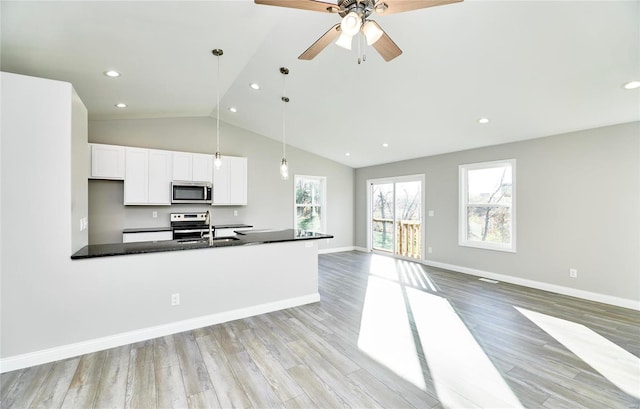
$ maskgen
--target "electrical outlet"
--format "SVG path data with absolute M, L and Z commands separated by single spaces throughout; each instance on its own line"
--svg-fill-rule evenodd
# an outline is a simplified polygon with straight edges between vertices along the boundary
M 171 305 L 174 306 L 180 305 L 180 295 L 179 293 L 175 293 L 171 295 Z
M 432 247 L 428 247 L 428 252 L 430 255 L 433 251 Z
M 435 214 L 434 210 L 429 210 L 428 212 L 428 216 L 431 217 L 433 217 Z
M 157 211 L 153 211 L 152 214 L 152 218 L 157 218 L 158 216 Z
M 233 216 L 238 216 L 238 210 L 234 210 L 233 214 L 235 215 Z
M 571 268 L 570 270 L 569 268 L 569 276 L 572 278 L 577 278 L 578 274 L 578 273 L 577 269 L 575 269 Z

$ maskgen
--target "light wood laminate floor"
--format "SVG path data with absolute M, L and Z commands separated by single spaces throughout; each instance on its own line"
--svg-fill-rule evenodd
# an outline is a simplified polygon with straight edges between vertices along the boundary
M 341 407 L 364 408 L 522 407 L 533 408 L 638 408 L 640 404 L 640 316 L 639 312 L 507 284 L 480 282 L 477 277 L 430 268 L 414 263 L 359 252 L 345 252 L 319 256 L 321 302 L 138 343 L 0 375 L 0 408 L 276 408 L 337 408 Z

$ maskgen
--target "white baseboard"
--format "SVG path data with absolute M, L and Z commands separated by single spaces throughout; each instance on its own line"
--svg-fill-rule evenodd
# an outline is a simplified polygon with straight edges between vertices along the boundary
M 349 247 L 342 247 L 336 248 L 320 249 L 318 250 L 318 254 L 325 254 L 341 252 L 351 251 L 355 250 L 355 247 L 351 246 Z
M 567 287 L 531 280 L 470 268 L 444 263 L 426 260 L 420 261 L 426 265 L 476 276 L 483 277 L 518 285 L 584 299 L 640 311 L 640 302 L 634 300 L 611 296 Z
M 359 247 L 357 246 L 354 248 L 355 250 L 356 251 L 370 253 L 369 249 L 363 247 Z
M 285 309 L 320 301 L 319 293 L 307 295 L 254 306 L 166 324 L 81 342 L 0 359 L 0 373 L 6 372 L 55 361 L 142 341 L 217 324 Z

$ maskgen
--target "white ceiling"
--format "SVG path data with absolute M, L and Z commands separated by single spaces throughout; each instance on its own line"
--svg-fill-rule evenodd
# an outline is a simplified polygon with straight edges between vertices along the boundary
M 336 15 L 259 5 L 247 0 L 209 1 L 103 1 L 1 1 L 1 70 L 71 82 L 88 108 L 90 119 L 204 116 L 215 114 L 216 59 L 210 51 L 222 47 L 225 56 L 220 57 L 221 120 L 280 141 L 282 137 L 282 77 L 278 67 L 287 66 L 291 72 L 286 79 L 287 94 L 292 100 L 287 106 L 287 143 L 356 168 L 364 166 L 640 120 L 640 90 L 623 90 L 623 83 L 640 79 L 640 1 L 493 1 L 475 0 L 375 18 L 405 53 L 387 64 L 371 47 L 366 50 L 367 61 L 358 65 L 356 50 L 350 52 L 330 44 L 314 61 L 297 61 L 297 56 L 340 19 Z M 102 72 L 114 68 L 123 74 L 118 79 L 106 78 Z M 257 81 L 263 89 L 254 92 L 248 85 Z M 114 108 L 115 102 L 127 102 L 127 109 Z M 484 126 L 477 123 L 481 116 L 491 120 Z M 235 115 L 226 109 L 229 105 L 239 108 Z M 225 135 L 223 126 L 221 145 L 223 153 Z

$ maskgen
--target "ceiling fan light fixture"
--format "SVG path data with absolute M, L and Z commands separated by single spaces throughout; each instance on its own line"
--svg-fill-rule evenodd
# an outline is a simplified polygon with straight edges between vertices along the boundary
M 337 45 L 345 49 L 350 50 L 352 49 L 352 36 L 345 35 L 343 32 L 335 43 Z
M 365 36 L 367 40 L 367 44 L 371 46 L 379 40 L 383 36 L 384 32 L 378 25 L 375 21 L 369 20 L 364 23 L 362 27 L 362 31 Z
M 351 11 L 342 19 L 340 27 L 343 34 L 348 36 L 352 37 L 357 34 L 360 30 L 362 25 L 362 20 L 361 16 L 357 13 L 353 11 Z

